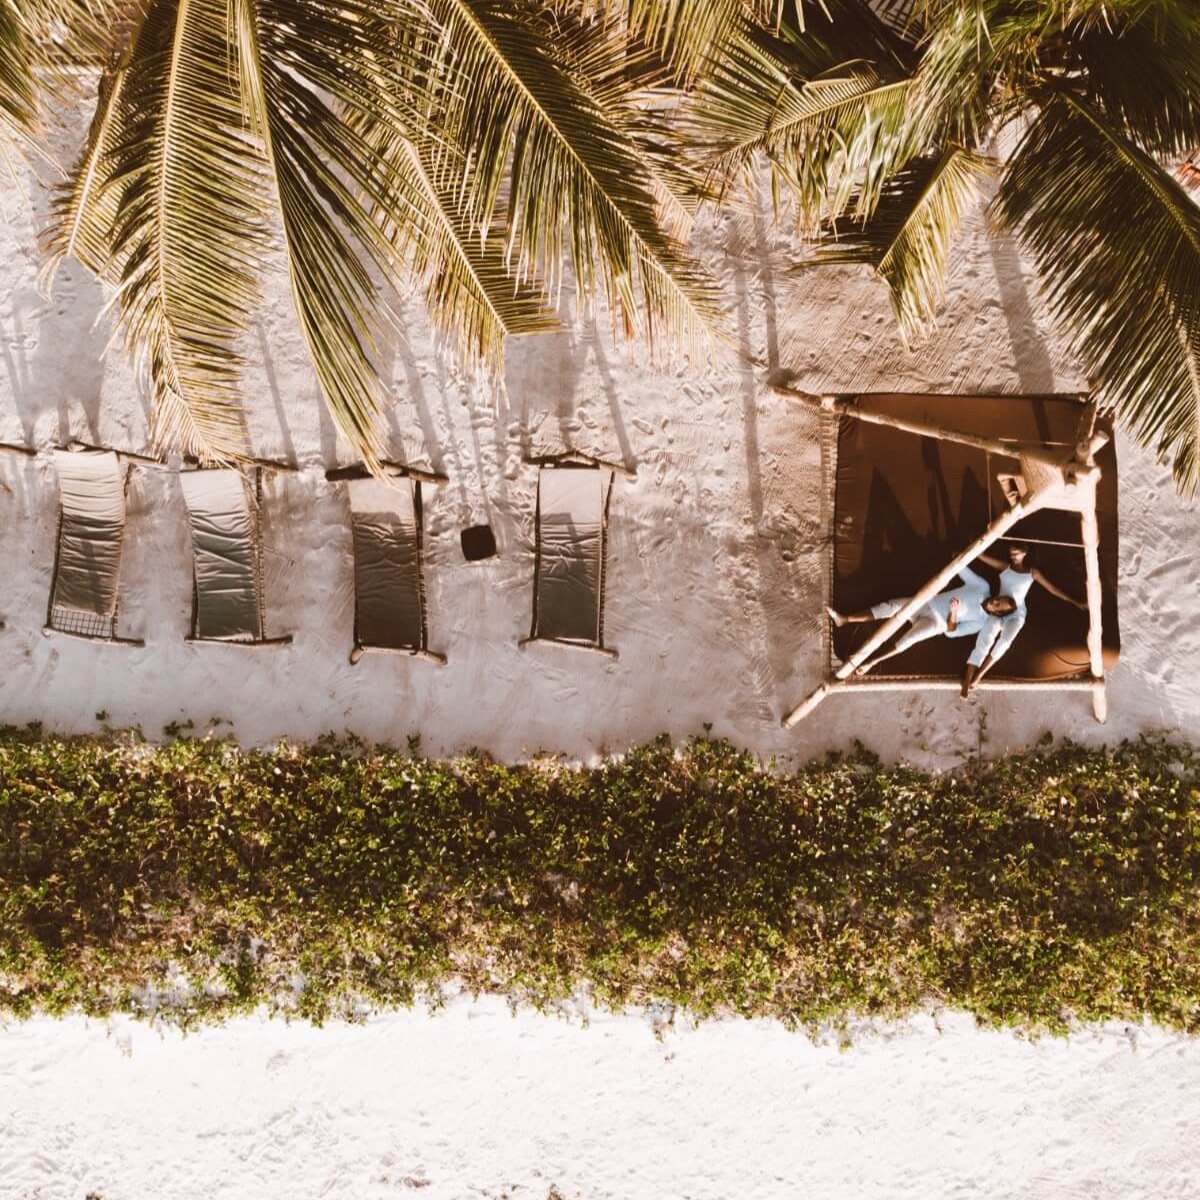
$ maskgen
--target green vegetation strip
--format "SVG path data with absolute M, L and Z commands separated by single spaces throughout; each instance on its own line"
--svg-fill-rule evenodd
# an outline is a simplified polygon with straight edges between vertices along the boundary
M 499 765 L 478 756 L 451 762 L 342 742 L 251 753 L 214 740 L 181 741 L 162 747 L 0 730 L 0 1013 L 150 1011 L 188 1024 L 265 1005 L 318 1020 L 435 995 L 450 980 L 545 1005 L 587 986 L 602 1005 L 675 1004 L 702 1015 L 731 1011 L 815 1027 L 858 1013 L 898 1016 L 927 1001 L 973 1010 L 984 1021 L 1061 1031 L 1073 1020 L 1149 1017 L 1172 1027 L 1200 1029 L 1200 754 L 1151 740 L 1099 752 L 1067 744 L 938 776 L 857 756 L 815 763 L 791 775 L 770 774 L 728 744 L 700 739 L 677 749 L 662 740 L 593 769 Z

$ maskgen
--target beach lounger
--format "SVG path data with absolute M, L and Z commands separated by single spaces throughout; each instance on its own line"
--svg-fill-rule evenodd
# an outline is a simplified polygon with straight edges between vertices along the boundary
M 328 480 L 346 480 L 350 504 L 353 542 L 355 599 L 354 642 L 349 661 L 356 664 L 367 650 L 377 650 L 401 653 L 444 665 L 446 656 L 429 651 L 422 558 L 422 479 L 442 484 L 446 478 L 431 473 L 415 472 L 395 464 L 385 464 L 385 470 L 397 480 L 393 483 L 369 475 L 364 468 L 348 468 L 327 472 Z
M 535 573 L 531 635 L 519 643 L 523 648 L 532 642 L 550 642 L 595 651 L 616 659 L 618 652 L 604 645 L 603 629 L 607 544 L 607 511 L 615 467 L 577 456 L 540 461 L 535 528 Z
M 126 515 L 125 496 L 129 470 L 117 453 L 105 450 L 54 450 L 54 463 L 60 487 L 60 510 L 55 562 L 45 632 L 129 645 L 144 645 L 143 640 L 118 637 L 116 633 L 120 568 Z
M 265 646 L 290 644 L 292 635 L 268 638 L 264 634 L 261 555 L 258 509 L 262 475 L 256 467 L 253 496 L 243 472 L 236 469 L 187 469 L 179 476 L 190 521 L 193 552 L 193 615 L 190 642 L 214 641 Z

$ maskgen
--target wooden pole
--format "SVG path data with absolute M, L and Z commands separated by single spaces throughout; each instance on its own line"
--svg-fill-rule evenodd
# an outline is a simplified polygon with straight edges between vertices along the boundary
M 606 460 L 578 451 L 570 451 L 559 454 L 527 456 L 522 460 L 531 465 L 542 467 L 552 467 L 564 464 L 593 467 L 612 471 L 632 481 L 637 481 L 637 472 L 621 463 Z
M 385 460 L 380 463 L 383 476 L 394 478 L 411 478 L 417 481 L 440 487 L 447 485 L 450 479 L 447 475 Z M 330 482 L 367 480 L 372 477 L 370 470 L 361 463 L 345 467 L 332 468 L 325 471 L 325 479 Z
M 168 464 L 159 457 L 87 443 L 77 439 L 73 439 L 62 448 L 75 452 L 114 453 L 120 458 L 135 464 L 148 466 L 160 469 L 167 469 Z
M 915 687 L 926 690 L 960 691 L 961 680 L 950 677 L 923 677 L 918 680 L 899 678 L 869 678 L 846 681 L 845 688 L 848 692 L 864 691 L 871 692 L 891 690 L 911 690 Z M 971 691 L 980 689 L 992 691 L 1008 690 L 1061 691 L 1077 691 L 1094 690 L 1096 682 L 1093 678 L 1081 678 L 1030 680 L 1010 679 L 986 680 L 975 685 Z
M 931 438 L 951 441 L 984 451 L 1011 458 L 1025 456 L 1056 463 L 1061 462 L 1062 454 L 1054 454 L 1043 445 L 989 438 L 930 423 L 864 409 L 854 403 L 832 396 L 816 397 L 777 384 L 773 390 L 791 400 L 868 423 L 880 425 Z
M 1082 525 L 1086 578 L 1086 594 L 1089 617 L 1087 643 L 1091 673 L 1095 680 L 1104 681 L 1102 614 L 1102 588 L 1098 555 L 1099 534 L 1097 517 L 1093 506 L 1082 513 Z M 1104 723 L 1106 715 L 1106 699 L 1101 703 L 1094 703 L 1094 712 L 1097 721 Z M 1103 697 L 1103 692 L 1094 695 Z

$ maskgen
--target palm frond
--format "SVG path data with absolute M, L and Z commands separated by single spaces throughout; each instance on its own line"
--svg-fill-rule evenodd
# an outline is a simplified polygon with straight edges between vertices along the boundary
M 34 48 L 31 44 L 30 32 L 19 8 L 15 4 L 3 3 L 0 7 L 0 129 L 7 141 L 24 143 L 36 127 L 37 113 L 36 91 L 33 69 Z
M 232 72 L 236 70 L 235 51 L 227 36 L 225 0 L 151 0 L 118 89 L 112 85 L 113 112 L 102 132 L 102 169 L 109 177 L 98 186 L 82 179 L 95 165 L 95 155 L 82 159 L 78 184 L 84 214 L 75 225 L 96 232 L 110 219 L 113 185 L 120 186 L 120 207 L 109 237 L 108 261 L 114 262 L 121 329 L 134 358 L 148 368 L 158 400 L 154 431 L 157 442 L 212 461 L 231 461 L 247 452 L 240 391 L 242 361 L 234 348 L 257 301 L 256 279 L 264 246 L 262 155 L 247 133 Z M 99 259 L 102 243 L 89 237 L 73 244 Z
M 644 39 L 661 53 L 679 72 L 683 82 L 694 80 L 730 37 L 748 7 L 744 0 L 620 0 L 619 5 L 631 31 Z
M 391 247 L 395 270 L 413 276 L 423 287 L 428 314 L 436 331 L 454 343 L 460 359 L 470 365 L 480 364 L 493 376 L 500 371 L 506 339 L 554 330 L 561 327 L 541 285 L 519 282 L 507 265 L 500 240 L 483 238 L 463 213 L 456 183 L 465 168 L 459 163 L 447 169 L 445 154 L 422 150 L 392 129 L 351 119 L 351 127 L 361 129 L 365 141 L 387 166 L 394 192 L 405 189 L 405 204 L 372 205 L 372 215 Z
M 1200 481 L 1200 207 L 1169 172 L 1081 98 L 1063 93 L 1046 104 L 1004 172 L 994 211 L 1003 223 L 1016 230 L 1037 265 L 1051 309 L 1074 337 L 1078 354 L 1091 373 L 1096 399 L 1115 408 L 1142 443 L 1173 459 L 1174 474 L 1181 489 L 1192 493 Z
M 245 95 L 253 127 L 261 131 L 281 217 L 284 256 L 294 308 L 329 410 L 342 434 L 367 465 L 376 466 L 382 450 L 377 418 L 385 396 L 377 361 L 386 314 L 378 288 L 389 263 L 377 229 L 354 187 L 377 179 L 368 146 L 347 127 L 314 86 L 314 75 L 333 85 L 335 99 L 350 87 L 361 86 L 363 104 L 377 88 L 346 43 L 344 32 L 329 28 L 337 15 L 321 2 L 296 4 L 266 0 L 233 0 Z
M 841 215 L 852 202 L 859 219 L 871 212 L 886 179 L 919 151 L 919 123 L 912 113 L 905 50 L 869 11 L 864 14 L 853 0 L 841 0 L 831 11 L 832 22 L 814 19 L 807 30 L 784 29 L 777 35 L 747 23 L 700 84 L 684 120 L 690 137 L 709 160 L 714 176 L 726 185 L 754 170 L 759 154 L 766 153 L 778 178 L 794 195 L 802 223 L 811 228 L 830 215 Z M 876 58 L 854 57 L 855 52 L 872 54 Z
M 653 343 L 661 334 L 699 356 L 709 353 L 720 315 L 714 284 L 660 225 L 656 181 L 639 149 L 554 47 L 554 40 L 535 7 L 495 0 L 432 0 L 430 8 L 444 36 L 430 70 L 443 83 L 429 121 L 446 134 L 470 169 L 460 182 L 462 209 L 469 223 L 485 231 L 505 191 L 509 216 L 505 253 L 519 280 L 540 276 L 556 288 L 568 250 L 576 283 L 585 297 L 603 291 L 614 314 L 631 334 L 638 330 Z
M 1200 10 L 1189 4 L 1138 5 L 1108 11 L 1106 20 L 1075 18 L 1073 42 L 1080 66 L 1085 70 L 1087 100 L 1128 137 L 1155 154 L 1184 156 L 1200 146 Z
M 928 332 L 942 300 L 950 249 L 965 210 L 979 199 L 981 182 L 994 166 L 990 160 L 960 147 L 948 147 L 940 156 L 916 160 L 889 180 L 869 222 L 819 249 L 816 262 L 869 264 L 887 284 L 892 304 L 906 342 L 912 343 Z
M 113 154 L 129 114 L 124 107 L 124 89 L 129 63 L 138 52 L 149 7 L 134 24 L 120 59 L 101 76 L 96 103 L 85 144 L 68 176 L 52 195 L 49 222 L 40 235 L 44 257 L 41 278 L 43 288 L 50 293 L 57 269 L 64 258 L 73 257 L 100 278 L 112 279 L 114 268 L 112 235 L 119 215 L 124 184 L 114 176 Z
M 38 99 L 43 84 L 54 95 L 59 95 L 78 68 L 103 66 L 109 52 L 114 22 L 126 0 L 6 0 L 0 6 L 0 138 L 27 150 L 36 148 L 35 136 L 39 130 Z

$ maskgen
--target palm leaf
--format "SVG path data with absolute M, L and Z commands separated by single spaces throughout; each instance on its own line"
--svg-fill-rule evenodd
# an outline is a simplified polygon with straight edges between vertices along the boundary
M 413 276 L 423 285 L 427 310 L 432 323 L 442 336 L 453 341 L 460 358 L 468 364 L 481 364 L 491 375 L 500 372 L 506 339 L 554 330 L 561 327 L 541 285 L 518 282 L 507 263 L 500 240 L 482 237 L 463 212 L 456 183 L 464 169 L 460 163 L 447 169 L 444 153 L 423 152 L 409 140 L 377 124 L 363 129 L 364 138 L 400 184 L 408 189 L 406 211 L 397 219 L 398 205 L 374 206 L 373 215 L 392 249 L 395 269 Z
M 369 211 L 372 203 L 386 210 L 393 201 L 371 148 L 326 100 L 351 101 L 360 118 L 372 119 L 389 106 L 380 94 L 379 79 L 370 67 L 371 55 L 385 48 L 370 43 L 361 8 L 351 5 L 332 6 L 317 0 L 233 0 L 234 22 L 243 77 L 242 90 L 252 126 L 262 137 L 282 226 L 284 259 L 297 318 L 327 404 L 339 429 L 363 461 L 376 466 L 382 448 L 376 420 L 385 396 L 377 362 L 387 311 L 379 290 L 390 266 L 389 249 Z
M 858 263 L 870 265 L 887 284 L 894 309 L 906 342 L 913 342 L 929 331 L 942 299 L 950 249 L 965 210 L 979 199 L 981 181 L 992 171 L 992 161 L 959 147 L 949 147 L 942 155 L 915 161 L 889 180 L 871 219 L 861 228 L 818 250 L 817 263 Z
M 602 289 L 612 310 L 630 333 L 639 331 L 653 341 L 662 333 L 695 354 L 708 354 L 719 316 L 714 284 L 660 225 L 658 185 L 645 159 L 620 124 L 592 95 L 586 79 L 572 73 L 570 59 L 555 52 L 554 31 L 535 7 L 492 0 L 433 0 L 430 7 L 444 36 L 431 58 L 430 75 L 443 83 L 428 118 L 456 145 L 454 153 L 472 165 L 460 182 L 462 211 L 471 225 L 486 230 L 505 190 L 510 214 L 505 253 L 520 280 L 542 276 L 555 291 L 569 250 L 576 285 L 586 297 Z
M 1200 208 L 1170 173 L 1081 98 L 1063 93 L 1046 104 L 1004 172 L 995 207 L 1000 221 L 1015 229 L 1036 263 L 1052 310 L 1074 337 L 1078 354 L 1090 370 L 1097 400 L 1116 409 L 1142 443 L 1172 457 L 1176 481 L 1189 494 L 1200 482 Z
M 38 131 L 38 93 L 45 86 L 59 100 L 80 68 L 102 66 L 110 48 L 111 32 L 125 0 L 5 0 L 0 5 L 0 136 L 26 150 L 39 150 L 35 138 Z
M 754 171 L 759 153 L 766 153 L 778 177 L 795 196 L 802 222 L 812 227 L 825 217 L 841 215 L 852 202 L 859 218 L 869 215 L 887 178 L 919 151 L 918 126 L 911 111 L 907 51 L 871 12 L 851 0 L 842 0 L 831 10 L 832 22 L 815 19 L 805 31 L 786 27 L 776 35 L 747 23 L 700 84 L 686 117 L 689 135 L 708 159 L 714 175 L 726 184 Z
M 123 106 L 125 84 L 130 60 L 137 54 L 150 8 L 146 7 L 132 27 L 119 60 L 100 78 L 97 99 L 85 144 L 66 180 L 55 191 L 51 199 L 49 224 L 40 237 L 45 256 L 42 271 L 42 285 L 49 293 L 58 267 L 63 259 L 72 256 L 99 277 L 111 280 L 114 274 L 112 234 L 118 220 L 124 186 L 113 177 L 113 153 L 128 115 Z
M 1183 156 L 1200 146 L 1200 13 L 1194 4 L 1137 5 L 1127 12 L 1109 10 L 1102 19 L 1077 19 L 1074 41 L 1079 63 L 1085 71 L 1088 100 L 1128 137 L 1157 154 Z
M 240 392 L 241 361 L 234 347 L 257 303 L 256 277 L 263 247 L 261 156 L 244 129 L 240 102 L 230 76 L 235 52 L 226 36 L 225 0 L 151 0 L 118 88 L 110 81 L 111 113 L 99 134 L 102 183 L 85 182 L 82 176 L 96 168 L 96 153 L 84 155 L 76 183 L 88 214 L 75 223 L 90 235 L 65 242 L 99 260 L 102 245 L 90 236 L 110 219 L 113 186 L 120 186 L 120 210 L 110 234 L 107 260 L 116 264 L 120 321 L 128 348 L 150 373 L 156 396 L 155 441 L 208 460 L 229 461 L 247 453 Z
M 36 91 L 33 73 L 33 48 L 28 27 L 19 8 L 12 3 L 1 3 L 0 8 L 0 129 L 9 141 L 24 143 L 35 129 L 37 117 Z

